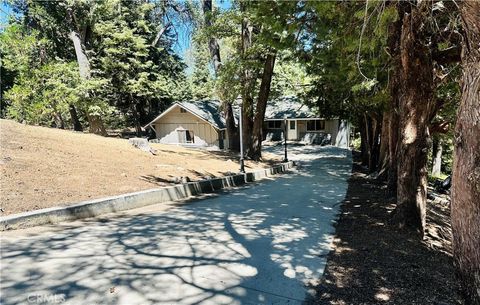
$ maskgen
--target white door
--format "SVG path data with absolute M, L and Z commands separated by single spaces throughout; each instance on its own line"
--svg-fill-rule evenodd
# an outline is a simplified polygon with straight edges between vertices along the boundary
M 287 120 L 288 127 L 287 125 L 288 130 L 287 139 L 290 140 L 297 140 L 297 121 L 295 120 Z

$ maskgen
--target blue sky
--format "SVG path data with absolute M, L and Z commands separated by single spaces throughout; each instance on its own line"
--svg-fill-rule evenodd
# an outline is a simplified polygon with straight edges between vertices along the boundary
M 185 58 L 186 52 L 190 47 L 191 31 L 186 27 L 179 26 L 177 28 L 178 36 L 178 40 L 174 47 L 174 51 L 183 58 Z M 10 6 L 3 1 L 0 1 L 0 32 L 3 27 L 7 24 L 9 15 L 13 13 Z M 222 10 L 227 10 L 233 6 L 231 0 L 214 0 L 214 6 L 218 7 Z M 202 1 L 200 0 L 192 0 L 195 1 Z
M 8 21 L 8 18 L 9 14 L 12 14 L 11 8 L 2 1 L 0 4 L 0 30 L 5 26 Z
M 185 59 L 186 55 L 185 52 L 189 49 L 190 45 L 191 33 L 189 29 L 185 28 L 183 28 L 180 26 L 177 31 L 178 31 L 178 40 L 174 47 L 174 51 L 183 58 Z M 230 0 L 213 0 L 214 4 L 214 7 L 218 7 L 222 10 L 227 10 L 231 8 L 232 6 L 232 1 Z M 192 0 L 195 1 L 201 1 L 199 0 Z

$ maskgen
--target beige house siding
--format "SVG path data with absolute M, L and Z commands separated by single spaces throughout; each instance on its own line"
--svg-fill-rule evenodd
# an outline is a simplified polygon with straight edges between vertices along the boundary
M 338 119 L 334 119 L 332 120 L 326 120 L 325 125 L 325 131 L 327 134 L 331 134 L 332 143 L 334 144 L 336 142 L 334 142 L 336 138 L 338 130 Z
M 153 125 L 156 132 L 157 139 L 159 139 L 160 143 L 169 144 L 180 144 L 178 130 L 184 129 L 193 131 L 194 135 L 194 145 L 203 146 L 212 146 L 214 145 L 220 147 L 219 135 L 223 134 L 223 132 L 217 130 L 210 124 L 204 120 L 189 112 L 181 112 L 181 106 L 176 105 Z M 225 147 L 228 142 L 226 138 L 224 142 Z
M 325 120 L 325 128 L 324 130 L 314 131 L 308 131 L 309 133 L 312 132 L 318 132 L 323 133 L 330 134 L 332 139 L 335 139 L 338 131 L 338 119 L 333 119 L 331 120 Z M 307 121 L 309 120 L 299 120 L 297 123 L 297 136 L 299 139 L 304 136 L 307 131 Z
M 297 123 L 297 138 L 300 139 L 300 137 L 306 133 L 307 129 L 307 125 L 306 121 L 302 120 L 299 120 Z
M 307 121 L 313 120 L 315 119 L 297 119 L 293 120 L 287 120 L 288 140 L 294 140 L 303 141 L 307 133 L 309 134 L 314 133 L 331 134 L 332 144 L 334 144 L 338 133 L 338 128 L 339 120 L 337 119 L 325 120 L 325 127 L 323 130 L 313 131 L 307 131 Z M 281 129 L 274 129 L 268 128 L 268 121 L 265 121 L 264 128 L 268 138 L 268 133 L 275 133 L 279 132 L 283 134 L 284 130 L 284 122 L 285 121 L 281 120 Z M 296 129 L 291 131 L 290 127 L 290 122 L 296 121 Z M 277 140 L 279 140 L 278 137 L 278 133 L 277 135 Z M 279 119 L 275 121 L 280 121 Z

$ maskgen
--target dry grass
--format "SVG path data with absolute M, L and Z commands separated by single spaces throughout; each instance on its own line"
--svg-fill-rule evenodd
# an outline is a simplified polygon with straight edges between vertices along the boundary
M 212 152 L 196 149 L 190 149 L 172 145 L 153 144 L 152 147 L 158 150 L 158 155 L 154 156 L 133 147 L 125 139 L 99 137 L 95 135 L 48 128 L 24 125 L 6 120 L 0 120 L 0 135 L 1 207 L 3 211 L 0 215 L 5 215 L 76 202 L 90 199 L 136 191 L 172 184 L 174 178 L 187 176 L 192 180 L 199 180 L 207 176 L 222 176 L 229 172 L 238 172 L 237 156 L 222 152 Z M 246 161 L 247 170 L 265 167 L 281 159 L 267 154 L 263 163 Z

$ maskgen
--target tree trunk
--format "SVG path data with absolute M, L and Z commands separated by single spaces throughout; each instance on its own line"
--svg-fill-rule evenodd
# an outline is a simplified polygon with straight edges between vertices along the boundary
M 229 141 L 229 150 L 239 151 L 239 139 L 237 127 L 236 128 L 232 104 L 226 101 L 225 106 L 224 115 L 226 123 L 226 130 L 228 135 Z M 208 45 L 216 77 L 218 74 L 222 64 L 220 54 L 220 48 L 216 38 L 212 36 L 209 38 Z M 212 0 L 203 0 L 203 10 L 205 18 L 205 27 L 211 27 L 212 24 L 211 17 L 213 10 Z
M 235 124 L 235 120 L 233 110 L 232 104 L 227 102 L 225 106 L 225 113 L 224 113 L 226 124 L 226 130 L 228 135 L 229 141 L 229 150 L 235 151 L 239 151 L 239 133 L 237 128 Z
M 75 31 L 71 31 L 69 35 L 69 37 L 72 41 L 73 42 L 77 60 L 78 66 L 79 64 L 79 69 L 80 77 L 83 79 L 89 79 L 91 76 L 90 63 L 88 58 L 86 52 L 84 44 L 81 39 L 79 34 Z
M 433 140 L 432 159 L 432 170 L 431 172 L 432 176 L 439 176 L 441 173 L 442 153 L 443 151 L 442 143 L 441 139 L 438 139 L 438 138 Z
M 388 153 L 389 157 L 388 164 L 388 171 L 387 192 L 389 196 L 396 196 L 397 192 L 398 170 L 398 155 L 397 151 L 399 143 L 399 128 L 398 101 L 398 96 L 396 97 L 392 97 L 392 100 L 395 100 L 397 102 L 391 102 L 396 104 L 396 105 L 389 114 L 390 115 L 389 124 L 389 138 Z
M 100 115 L 87 113 L 87 116 L 89 124 L 89 132 L 92 133 L 104 136 L 108 135 L 105 128 L 102 120 Z
M 389 142 L 389 135 L 390 115 L 389 111 L 387 111 L 383 113 L 382 118 L 381 133 L 380 140 L 380 147 L 378 163 L 377 167 L 380 171 L 384 171 L 385 169 L 388 165 L 388 161 L 389 155 L 388 157 L 389 146 L 388 148 Z
M 232 104 L 230 103 L 226 103 L 224 113 L 225 111 L 226 125 L 226 129 L 229 141 L 229 149 L 233 151 L 239 151 L 239 135 L 235 122 Z
M 243 98 L 242 105 L 242 133 L 244 152 L 244 156 L 249 156 L 249 149 L 251 146 L 252 137 L 253 123 L 253 108 L 252 110 L 253 104 L 253 98 L 249 97 Z
M 70 31 L 69 37 L 73 42 L 77 59 L 77 62 L 79 66 L 79 73 L 81 78 L 85 80 L 89 79 L 91 76 L 90 63 L 86 51 L 84 43 L 81 39 L 79 34 L 74 31 Z M 100 115 L 87 113 L 87 117 L 89 122 L 89 132 L 106 136 L 107 134 L 104 126 L 103 121 Z
M 464 31 L 462 58 L 463 73 L 462 78 L 462 95 L 455 128 L 454 155 L 452 185 L 452 201 L 451 208 L 454 262 L 456 267 L 466 305 L 480 305 L 480 299 L 480 59 L 480 1 L 463 1 L 460 8 Z
M 363 128 L 360 129 L 362 141 L 362 164 L 367 166 L 370 173 L 375 172 L 378 161 L 379 155 L 379 147 L 380 124 L 377 119 L 375 114 L 364 113 L 362 120 L 363 124 Z
M 214 70 L 217 75 L 221 65 L 220 49 L 216 38 L 212 36 L 213 37 L 210 37 L 208 42 L 208 46 L 213 64 Z M 213 12 L 212 0 L 203 0 L 203 10 L 205 21 L 205 26 L 209 28 L 210 28 L 212 24 L 211 20 L 211 16 Z
M 57 112 L 54 113 L 55 127 L 61 129 L 65 129 L 65 124 L 63 118 L 61 114 Z
M 368 153 L 368 149 L 367 130 L 367 125 L 363 116 L 359 121 L 361 122 L 359 130 L 360 130 L 361 148 L 361 164 L 365 166 L 368 165 L 368 159 L 369 161 Z
M 402 94 L 399 100 L 400 135 L 398 163 L 397 207 L 395 213 L 395 220 L 401 228 L 407 226 L 416 230 L 423 237 L 426 219 L 427 171 L 428 131 L 429 118 L 433 107 L 433 66 L 430 51 L 425 41 L 424 24 L 427 8 L 431 4 L 428 2 L 422 2 L 417 5 L 411 5 L 411 11 L 404 13 L 400 44 L 401 68 L 400 75 Z
M 80 122 L 78 116 L 76 109 L 76 108 L 73 104 L 69 104 L 69 110 L 73 126 L 74 130 L 75 131 L 79 131 L 83 132 L 83 127 Z
M 255 114 L 252 137 L 251 148 L 248 150 L 249 152 L 248 156 L 254 160 L 261 160 L 261 146 L 263 138 L 263 126 L 265 115 L 266 108 L 270 92 L 271 84 L 275 62 L 276 57 L 275 53 L 271 54 L 268 54 L 265 60 L 264 68 L 258 96 Z
M 371 136 L 372 138 L 372 121 L 371 123 L 366 113 L 363 116 L 363 121 L 365 125 L 365 144 L 366 158 L 367 164 L 365 164 L 368 168 L 369 172 L 371 170 L 370 166 L 372 141 Z
M 398 139 L 399 117 L 399 100 L 400 94 L 399 90 L 400 86 L 400 71 L 401 67 L 400 54 L 400 42 L 403 17 L 404 12 L 403 7 L 406 3 L 398 3 L 397 6 L 399 19 L 390 25 L 389 29 L 388 40 L 388 47 L 391 58 L 390 60 L 392 68 L 389 85 L 389 89 L 391 98 L 389 108 L 389 117 L 388 159 L 388 173 L 387 192 L 389 196 L 396 196 L 397 190 L 397 166 L 398 162 L 397 155 Z
M 142 128 L 141 126 L 142 116 L 144 116 L 144 111 L 142 106 L 138 101 L 134 101 L 135 105 L 133 108 L 135 124 L 136 134 L 139 137 L 143 136 L 142 135 Z
M 244 66 L 242 76 L 242 120 L 243 118 L 242 132 L 244 152 L 246 156 L 250 155 L 249 150 L 251 146 L 253 123 L 253 115 L 254 111 L 253 106 L 253 100 L 252 93 L 254 88 L 255 82 L 251 68 Z M 243 60 L 247 61 L 247 56 L 248 50 L 251 46 L 252 42 L 252 27 L 245 16 L 242 21 L 241 46 L 241 51 Z M 241 2 L 241 11 L 245 10 L 246 2 Z
M 369 170 L 371 173 L 376 171 L 379 158 L 379 154 L 380 150 L 379 140 L 381 128 L 380 121 L 372 114 L 369 119 L 370 123 L 370 127 L 368 139 L 369 139 L 369 145 L 368 149 L 369 151 L 368 155 L 369 157 L 368 164 Z

